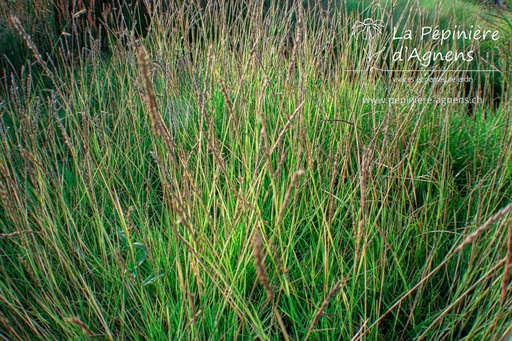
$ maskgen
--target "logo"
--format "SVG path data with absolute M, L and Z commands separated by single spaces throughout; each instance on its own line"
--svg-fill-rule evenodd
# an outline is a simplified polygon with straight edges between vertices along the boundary
M 356 36 L 362 35 L 363 40 L 374 39 L 378 35 L 382 34 L 382 30 L 384 27 L 384 22 L 381 20 L 374 20 L 371 18 L 367 18 L 363 21 L 356 21 L 352 27 L 352 31 L 351 36 Z
M 480 44 L 484 41 L 498 41 L 500 33 L 496 28 L 491 30 L 482 28 L 476 24 L 466 26 L 460 25 L 441 29 L 437 26 L 417 27 L 413 30 L 405 28 L 401 31 L 397 25 L 386 34 L 391 36 L 392 48 L 389 54 L 390 62 L 403 62 L 409 65 L 416 65 L 422 70 L 401 70 L 405 71 L 416 71 L 429 70 L 429 67 L 436 67 L 442 64 L 456 66 L 455 62 L 463 62 L 467 66 L 475 64 L 467 64 L 474 60 L 478 54 Z M 379 69 L 377 63 L 381 54 L 386 51 L 387 46 L 382 47 L 382 41 L 390 41 L 386 39 L 379 39 L 387 32 L 385 23 L 381 20 L 376 20 L 372 18 L 367 18 L 362 21 L 355 21 L 350 36 L 358 40 L 362 38 L 358 43 L 364 51 L 369 69 L 378 69 L 382 71 L 391 71 Z M 496 72 L 501 72 L 491 65 L 491 70 L 465 70 L 463 71 Z M 362 70 L 350 70 L 354 71 L 364 71 Z
M 377 59 L 380 54 L 386 50 L 384 48 L 376 52 L 377 40 L 378 36 L 382 34 L 382 31 L 385 26 L 383 20 L 374 20 L 371 18 L 367 18 L 363 21 L 356 21 L 352 28 L 352 32 L 350 36 L 355 36 L 356 40 L 360 35 L 364 40 L 368 41 L 368 48 L 363 48 L 366 53 L 367 59 L 370 62 Z

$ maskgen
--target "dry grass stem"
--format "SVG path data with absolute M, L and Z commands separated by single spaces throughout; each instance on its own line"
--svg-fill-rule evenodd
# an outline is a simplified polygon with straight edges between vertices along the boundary
M 477 228 L 474 232 L 467 236 L 465 240 L 455 249 L 455 252 L 460 252 L 463 248 L 469 244 L 477 237 L 482 233 L 494 223 L 512 211 L 512 203 L 503 208 L 495 214 L 489 218 L 486 222 Z
M 502 291 L 501 297 L 501 301 L 502 305 L 506 300 L 507 290 L 510 283 L 510 272 L 512 269 L 512 222 L 510 222 L 508 227 L 507 250 L 506 256 L 505 259 L 505 269 L 503 278 L 501 291 Z
M 289 204 L 291 196 L 291 193 L 293 189 L 296 185 L 301 175 L 306 174 L 304 170 L 300 170 L 296 171 L 290 184 L 285 195 L 285 198 L 276 222 L 276 226 L 278 226 L 282 221 L 284 217 L 285 211 Z
M 268 154 L 271 155 L 277 147 L 284 136 L 286 132 L 289 128 L 291 124 L 296 116 L 300 111 L 305 102 L 303 100 L 297 107 L 289 118 L 287 122 L 280 132 L 274 144 L 271 148 Z
M 42 58 L 41 54 L 39 53 L 38 49 L 31 39 L 30 35 L 27 34 L 20 21 L 18 17 L 11 15 L 9 19 L 18 31 L 18 32 L 26 43 L 28 47 L 32 52 L 37 61 L 43 68 L 47 68 L 46 64 Z
M 55 120 L 64 140 L 64 142 L 66 146 L 69 150 L 71 154 L 73 159 L 76 160 L 76 156 L 74 148 L 68 133 L 67 132 L 65 127 L 62 122 L 62 120 L 59 116 L 58 111 L 59 111 L 57 95 L 53 92 L 52 91 L 51 99 L 51 103 L 53 107 L 53 109 L 52 113 Z
M 341 289 L 342 281 L 338 281 L 335 285 L 330 291 L 329 293 L 314 316 L 311 325 L 305 338 L 304 341 L 307 341 L 317 324 L 320 318 L 323 314 L 330 302 L 337 294 L 340 290 Z
M 260 282 L 264 288 L 267 296 L 267 300 L 271 302 L 272 306 L 273 314 L 277 321 L 282 333 L 285 340 L 288 341 L 289 337 L 287 332 L 286 327 L 278 310 L 277 305 L 274 301 L 275 296 L 270 286 L 269 279 L 265 266 L 264 261 L 264 256 L 262 250 L 262 238 L 259 229 L 260 228 L 256 228 L 253 235 L 253 254 L 257 273 L 257 277 Z
M 95 335 L 83 321 L 76 317 L 68 317 L 70 318 L 65 318 L 64 321 L 71 323 L 75 325 L 80 328 L 82 332 L 85 336 L 94 337 Z
M 257 273 L 257 277 L 260 282 L 264 288 L 266 293 L 267 299 L 272 302 L 274 299 L 274 295 L 271 288 L 269 283 L 269 279 L 265 267 L 264 260 L 264 256 L 262 250 L 262 238 L 258 228 L 254 231 L 253 240 L 253 250 L 254 250 L 253 254 Z
M 32 52 L 37 62 L 43 69 L 45 73 L 50 79 L 55 87 L 58 88 L 58 85 L 55 80 L 54 75 L 49 69 L 47 63 L 43 59 L 37 47 L 32 40 L 29 34 L 28 35 L 18 17 L 13 15 L 12 14 L 9 18 L 11 22 L 14 26 L 20 35 L 26 43 L 28 47 Z
M 25 230 L 21 231 L 17 231 L 9 233 L 0 233 L 0 238 L 10 238 L 19 236 L 25 234 L 37 234 L 41 233 L 38 231 L 28 230 Z
M 4 327 L 8 328 L 11 328 L 11 325 L 9 321 L 1 311 L 0 314 L 0 325 L 1 323 Z
M 153 131 L 156 135 L 162 137 L 163 140 L 168 152 L 174 155 L 174 151 L 175 147 L 171 135 L 161 117 L 159 113 L 156 98 L 156 96 L 150 74 L 150 63 L 141 45 L 137 46 L 137 58 L 144 81 L 145 91 L 145 100 L 148 107 Z

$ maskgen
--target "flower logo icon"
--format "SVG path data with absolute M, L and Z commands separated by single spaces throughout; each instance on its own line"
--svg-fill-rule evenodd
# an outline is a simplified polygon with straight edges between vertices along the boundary
M 380 54 L 386 49 L 384 48 L 378 51 L 376 51 L 377 44 L 376 39 L 378 35 L 382 34 L 382 30 L 385 26 L 383 20 L 374 20 L 370 18 L 367 18 L 363 21 L 356 21 L 352 28 L 352 32 L 350 36 L 356 36 L 356 40 L 359 33 L 363 39 L 368 41 L 368 48 L 363 48 L 367 55 L 368 62 L 370 62 L 377 59 Z
M 352 28 L 351 36 L 356 35 L 360 33 L 365 41 L 366 40 L 375 38 L 377 35 L 382 33 L 382 29 L 384 26 L 383 20 L 375 20 L 368 18 L 363 21 L 356 21 Z

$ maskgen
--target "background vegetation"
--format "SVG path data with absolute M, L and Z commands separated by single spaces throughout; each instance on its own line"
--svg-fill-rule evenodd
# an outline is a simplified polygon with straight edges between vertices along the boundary
M 381 18 L 386 22 L 380 44 L 390 46 L 390 28 L 399 20 L 458 23 L 457 5 L 433 13 L 428 3 L 396 5 L 394 14 L 388 6 L 341 3 L 271 5 L 263 2 L 218 1 L 204 7 L 201 3 L 168 3 L 167 8 L 148 7 L 149 28 L 137 32 L 137 21 L 112 19 L 125 13 L 113 11 L 104 35 L 85 22 L 84 31 L 68 31 L 58 25 L 41 29 L 38 18 L 49 13 L 16 4 L 19 21 L 9 18 L 13 7 L 3 6 L 2 25 L 10 38 L 2 41 L 5 54 L 0 106 L 0 338 L 7 340 L 188 340 L 249 339 L 272 340 L 485 340 L 506 338 L 511 328 L 511 301 L 506 288 L 512 245 L 506 231 L 510 227 L 512 148 L 510 72 L 512 33 L 509 13 L 473 3 L 468 21 L 501 29 L 502 39 L 491 46 L 478 47 L 495 55 L 474 64 L 476 68 L 497 67 L 503 77 L 478 79 L 478 93 L 466 93 L 456 84 L 392 83 L 402 70 L 418 67 L 414 63 L 389 64 L 389 55 L 383 55 L 377 66 L 395 70 L 388 73 L 371 70 L 364 52 L 369 43 L 352 34 L 351 25 L 368 17 Z M 365 98 L 439 98 L 463 96 L 489 98 L 496 87 L 504 90 L 497 110 L 484 101 L 469 112 L 467 105 L 434 103 L 394 104 L 367 102 Z M 10 53 L 23 45 L 31 47 L 16 63 Z M 80 7 L 72 10 L 69 23 L 89 14 Z M 480 237 L 466 239 L 484 223 Z M 450 66 L 437 64 L 438 71 Z M 425 49 L 437 47 L 427 42 Z

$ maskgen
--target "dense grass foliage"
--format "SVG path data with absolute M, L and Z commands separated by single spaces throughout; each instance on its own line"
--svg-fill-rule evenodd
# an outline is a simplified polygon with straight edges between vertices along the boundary
M 351 34 L 351 25 L 368 14 L 344 6 L 333 8 L 272 7 L 256 2 L 216 5 L 199 12 L 178 5 L 172 16 L 153 15 L 150 34 L 136 43 L 126 31 L 123 39 L 110 38 L 111 53 L 105 56 L 95 41 L 77 56 L 59 56 L 68 62 L 53 63 L 45 57 L 38 59 L 38 74 L 28 66 L 4 79 L 0 110 L 0 338 L 7 340 L 247 340 L 490 340 L 510 333 L 512 299 L 501 300 L 510 216 L 504 215 L 458 253 L 454 250 L 476 229 L 512 201 L 512 146 L 510 73 L 502 72 L 503 96 L 497 111 L 481 103 L 470 117 L 464 104 L 370 102 L 370 98 L 443 98 L 461 95 L 456 85 L 392 83 L 393 74 L 370 69 L 362 51 L 369 44 Z M 511 28 L 507 16 L 488 10 L 507 37 L 497 42 L 503 64 L 511 61 Z M 200 40 L 189 39 L 192 26 Z M 200 26 L 191 25 L 196 15 Z

